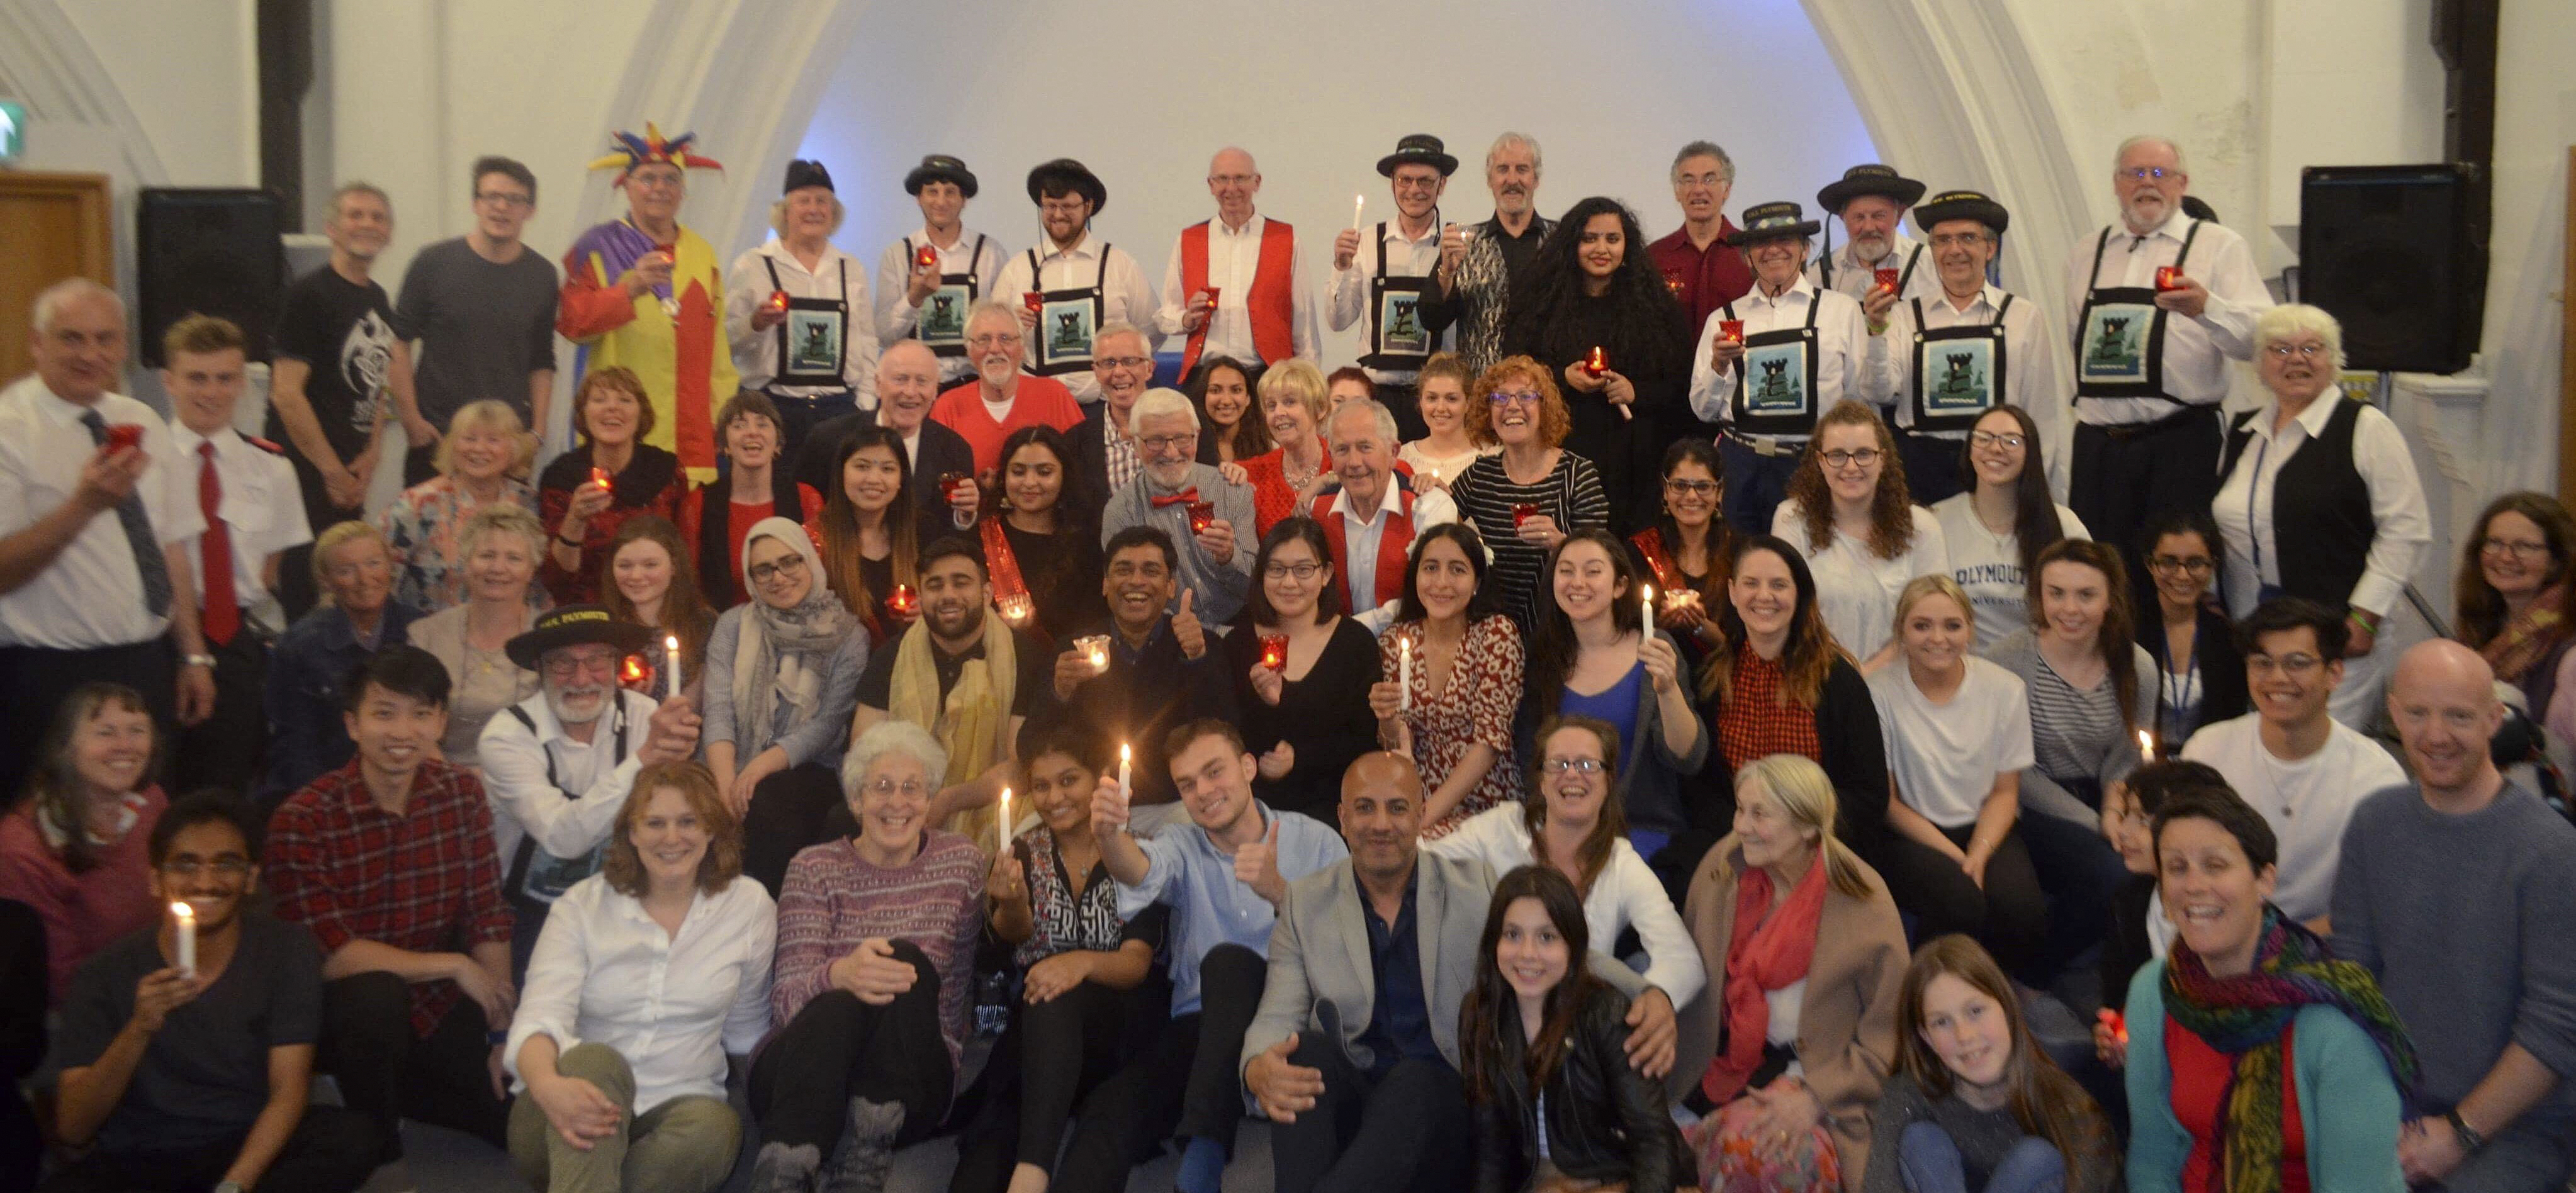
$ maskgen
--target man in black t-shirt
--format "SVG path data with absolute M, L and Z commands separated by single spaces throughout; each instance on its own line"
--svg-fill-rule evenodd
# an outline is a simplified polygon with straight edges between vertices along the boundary
M 407 410 L 414 407 L 407 355 L 398 354 L 392 309 L 385 291 L 369 277 L 373 262 L 391 238 L 393 221 L 388 198 L 370 183 L 348 183 L 337 190 L 325 231 L 332 245 L 329 265 L 294 281 L 283 294 L 276 326 L 270 412 L 265 436 L 288 447 L 314 533 L 335 523 L 361 517 L 391 399 Z M 307 545 L 282 554 L 278 594 L 290 621 L 308 611 L 316 601 Z
M 533 212 L 537 194 L 535 176 L 525 165 L 504 156 L 478 157 L 470 170 L 474 224 L 466 235 L 424 247 L 406 268 L 394 312 L 403 353 L 417 340 L 415 364 L 416 409 L 400 412 L 408 435 L 403 483 L 414 486 L 433 477 L 435 445 L 459 409 L 475 400 L 494 399 L 510 405 L 531 432 L 545 434 L 554 375 L 554 325 L 560 281 L 552 261 L 522 244 L 521 232 Z
M 1039 640 L 993 615 L 985 562 L 975 542 L 962 537 L 945 537 L 923 548 L 920 563 L 920 620 L 877 648 L 859 682 L 852 740 L 887 717 L 913 721 L 934 733 L 951 754 L 947 785 L 938 793 L 928 814 L 934 825 L 957 813 L 990 806 L 1016 773 L 1017 739 L 1032 709 L 1041 705 L 1049 685 L 1052 656 Z
M 57 1171 L 41 1193 L 156 1191 L 238 1193 L 248 1189 L 348 1193 L 366 1182 L 383 1152 L 383 1142 L 368 1119 L 342 1108 L 306 1103 L 321 1013 L 321 954 L 305 929 L 245 909 L 259 879 L 256 854 L 246 823 L 229 796 L 210 794 L 185 798 L 165 810 L 148 840 L 154 898 L 186 902 L 195 914 L 193 966 L 184 966 L 172 915 L 94 955 L 79 969 L 63 1001 L 53 1063 L 61 1070 L 55 1127 L 61 1140 L 94 1145 L 86 1158 Z

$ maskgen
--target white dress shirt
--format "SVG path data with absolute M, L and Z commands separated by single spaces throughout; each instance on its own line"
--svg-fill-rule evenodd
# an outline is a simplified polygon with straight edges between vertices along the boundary
M 82 471 L 100 450 L 80 416 L 94 408 L 109 426 L 131 424 L 143 427 L 141 447 L 149 462 L 135 484 L 155 537 L 164 546 L 183 543 L 203 532 L 193 468 L 183 467 L 167 424 L 147 404 L 117 393 L 102 394 L 91 407 L 81 407 L 54 394 L 36 374 L 0 390 L 0 538 L 18 534 L 63 505 L 78 488 Z M 131 645 L 165 635 L 170 619 L 148 612 L 136 555 L 114 508 L 95 514 L 49 566 L 15 590 L 0 596 L 0 644 L 75 650 Z
M 827 241 L 812 271 L 808 271 L 782 241 L 774 238 L 738 256 L 726 279 L 725 325 L 742 389 L 762 389 L 769 386 L 779 371 L 779 324 L 755 331 L 751 322 L 754 312 L 778 289 L 794 298 L 842 300 L 848 312 L 842 347 L 842 376 L 863 409 L 875 406 L 875 373 L 880 344 L 865 266 Z M 832 386 L 779 386 L 775 392 L 793 397 L 835 392 Z M 768 266 L 775 264 L 777 283 L 772 283 Z M 716 396 L 719 407 L 729 395 Z
M 1706 974 L 1695 943 L 1676 912 L 1665 889 L 1625 836 L 1614 839 L 1610 858 L 1583 901 L 1586 924 L 1595 951 L 1608 955 L 1624 931 L 1633 925 L 1650 960 L 1643 976 L 1650 985 L 1665 992 L 1675 1006 L 1686 1006 L 1706 987 Z M 1445 856 L 1480 859 L 1497 875 L 1535 863 L 1524 805 L 1516 801 L 1481 811 L 1441 838 L 1422 842 L 1422 849 Z
M 1335 489 L 1335 513 L 1342 519 L 1348 558 L 1340 563 L 1345 574 L 1336 581 L 1347 585 L 1346 592 L 1354 595 L 1352 616 L 1374 635 L 1383 633 L 1400 608 L 1400 598 L 1371 608 L 1358 608 L 1358 596 L 1376 591 L 1378 556 L 1385 530 L 1401 504 L 1401 490 L 1391 474 L 1382 487 L 1381 498 L 1364 516 L 1351 508 L 1344 490 Z M 1416 493 L 1413 516 L 1414 543 L 1435 526 L 1457 521 L 1456 504 L 1444 490 L 1429 490 Z M 1311 516 L 1313 503 L 1308 501 L 1304 512 Z
M 2343 397 L 2329 389 L 2276 434 L 2273 428 L 2277 403 L 2267 402 L 2247 424 L 2252 436 L 2213 501 L 2211 511 L 2226 543 L 2226 602 L 2232 616 L 2242 618 L 2254 609 L 2262 586 L 2281 584 L 2275 534 L 2274 489 L 2281 467 L 2326 428 Z M 2353 464 L 2368 487 L 2375 531 L 2362 574 L 2346 600 L 2355 608 L 2384 616 L 2395 607 L 2432 536 L 2427 501 L 2400 430 L 2377 408 L 2365 405 L 2358 411 L 2353 431 Z
M 1327 322 L 1337 333 L 1375 317 L 1370 310 L 1370 281 L 1376 274 L 1377 256 L 1365 230 L 1349 268 L 1337 270 L 1330 285 Z M 1400 218 L 1372 225 L 1383 239 L 1387 277 L 1429 277 L 1438 265 L 1441 229 L 1436 210 L 1420 238 L 1407 237 L 1402 231 Z M 1415 384 L 1416 370 L 1366 369 L 1374 383 L 1405 386 Z M 1364 326 L 1362 352 L 1367 353 Z M 1442 337 L 1434 336 L 1435 352 Z
M 1909 550 L 1894 559 L 1881 559 L 1870 552 L 1865 543 L 1841 533 L 1832 533 L 1830 544 L 1819 550 L 1809 539 L 1800 503 L 1794 498 L 1782 502 L 1775 511 L 1771 532 L 1791 544 L 1808 561 L 1816 589 L 1816 608 L 1839 644 L 1859 660 L 1867 660 L 1893 638 L 1897 598 L 1913 577 L 1949 571 L 1946 543 L 1939 521 L 1923 506 L 1909 506 L 1914 532 Z
M 170 426 L 180 470 L 192 486 L 202 470 L 201 444 L 214 444 L 214 466 L 221 489 L 219 512 L 229 534 L 235 601 L 245 620 L 272 636 L 284 632 L 287 620 L 275 596 L 267 588 L 264 573 L 271 556 L 313 540 L 291 462 L 283 454 L 254 446 L 228 426 L 209 439 L 174 421 Z M 191 575 L 196 579 L 202 608 L 207 587 L 200 536 L 187 544 Z
M 1864 375 L 1867 323 L 1858 302 L 1838 291 L 1820 291 L 1803 276 L 1777 298 L 1767 295 L 1761 284 L 1731 304 L 1748 337 L 1766 332 L 1801 328 L 1806 324 L 1810 303 L 1817 303 L 1815 349 L 1818 354 L 1815 408 L 1818 417 L 1844 398 L 1870 400 Z M 1692 410 L 1702 421 L 1730 425 L 1737 370 L 1733 365 L 1722 372 L 1711 367 L 1710 354 L 1727 309 L 1721 306 L 1704 324 L 1694 350 L 1689 400 Z
M 2006 291 L 1989 283 L 1961 309 L 1935 281 L 1932 294 L 1920 298 L 1923 311 L 1922 331 L 1994 324 L 2001 310 L 2005 353 L 2004 400 L 2029 412 L 2039 432 L 2039 442 L 2028 446 L 2033 455 L 2044 457 L 2053 491 L 2064 492 L 2066 452 L 2042 452 L 2042 447 L 2060 442 L 2053 427 L 2069 391 L 2057 373 L 2055 346 L 2047 340 L 2039 304 L 2016 296 L 2005 309 Z M 1870 337 L 1865 368 L 1871 376 L 1868 400 L 1892 411 L 1893 426 L 1913 427 L 1914 303 L 1902 299 L 1889 310 L 1887 332 Z M 1927 433 L 1962 442 L 1968 431 Z
M 2342 837 L 2355 807 L 2371 794 L 2408 782 L 2404 771 L 2386 749 L 2342 723 L 2331 721 L 2328 742 L 2316 753 L 2293 762 L 2275 757 L 2261 741 L 2259 713 L 2249 713 L 2197 729 L 2182 749 L 2182 759 L 2208 764 L 2220 772 L 2237 793 L 2264 816 L 2277 837 L 2278 883 L 2271 901 L 2292 918 L 2305 921 L 2328 914 Z
M 1831 288 L 1857 300 L 1865 298 L 1876 285 L 1874 269 L 1882 267 L 1897 269 L 1903 279 L 1898 301 L 1920 297 L 1928 302 L 1942 294 L 1938 268 L 1928 247 L 1897 229 L 1891 233 L 1889 254 L 1874 264 L 1859 260 L 1855 246 L 1848 241 L 1836 247 L 1831 254 L 1833 273 Z M 1811 284 L 1822 285 L 1821 257 L 1808 263 L 1802 276 Z M 1914 259 L 1912 277 L 1902 277 L 1910 258 Z M 1913 258 L 1919 248 L 1921 257 Z
M 770 1026 L 768 999 L 776 923 L 774 902 L 760 883 L 738 876 L 716 894 L 697 892 L 676 934 L 664 931 L 636 898 L 613 891 L 602 874 L 574 884 L 552 907 L 533 952 L 502 1058 L 521 1094 L 527 1087 L 518 1063 L 523 1045 L 538 1033 L 554 1039 L 559 1054 L 585 1042 L 609 1046 L 628 1062 L 635 1081 L 634 1113 L 640 1115 L 683 1095 L 726 1100 L 727 1054 L 748 1056 Z
M 606 840 L 643 764 L 633 755 L 643 744 L 657 701 L 640 693 L 616 689 L 626 720 L 626 748 L 623 757 L 615 757 L 615 713 L 604 712 L 587 744 L 568 736 L 542 692 L 518 704 L 534 723 L 533 730 L 505 711 L 489 718 L 477 744 L 483 784 L 491 805 L 493 836 L 505 875 L 523 837 L 532 838 L 544 853 L 564 859 L 585 858 Z M 554 782 L 548 782 L 548 759 L 554 762 Z
M 876 280 L 877 308 L 874 321 L 882 348 L 914 336 L 921 308 L 909 301 L 909 282 L 913 254 L 920 246 L 929 245 L 939 252 L 939 271 L 943 274 L 971 274 L 978 280 L 978 302 L 997 298 L 995 286 L 1009 252 L 999 241 L 961 224 L 957 241 L 944 249 L 935 244 L 926 226 L 888 245 L 881 256 Z M 940 358 L 942 387 L 964 380 L 974 372 L 971 361 L 963 356 Z M 984 237 L 980 253 L 976 251 L 979 236 Z M 1018 301 L 1014 295 L 1003 300 Z
M 2188 404 L 2216 406 L 2226 398 L 2230 385 L 2228 361 L 2251 359 L 2253 323 L 2261 311 L 2274 305 L 2244 238 L 2216 222 L 2202 222 L 2183 270 L 2210 292 L 2203 315 L 2193 319 L 2169 312 L 2165 322 L 2162 377 L 2165 393 Z M 2192 220 L 2178 211 L 2158 228 L 2141 238 L 2115 225 L 2102 249 L 2098 284 L 2105 288 L 2154 288 L 2156 268 L 2175 264 Z M 2176 413 L 2174 404 L 2156 397 L 2084 399 L 2075 405 L 2079 421 L 2103 426 L 2153 422 Z M 2080 237 L 2069 248 L 2066 278 L 2070 335 L 2081 333 L 2083 301 L 2096 283 L 2092 270 L 2098 237 Z
M 1032 285 L 1027 251 L 1006 257 L 993 288 L 993 299 L 1017 305 L 1026 291 L 1087 290 L 1098 284 L 1102 289 L 1102 324 L 1121 322 L 1136 326 L 1147 336 L 1149 352 L 1164 339 L 1157 322 L 1154 297 L 1136 261 L 1125 251 L 1102 241 L 1088 230 L 1072 249 L 1058 250 L 1050 242 L 1041 249 L 1037 283 Z M 1085 368 L 1056 376 L 1083 405 L 1102 401 L 1096 377 Z M 1035 343 L 1028 346 L 1026 360 L 1032 367 L 1037 363 Z M 1104 278 L 1102 254 L 1105 248 L 1106 258 Z
M 1266 218 L 1256 213 L 1238 230 L 1228 228 L 1221 217 L 1208 222 L 1207 284 L 1218 288 L 1218 303 L 1211 313 L 1202 355 L 1224 355 L 1247 363 L 1274 364 L 1279 362 L 1262 360 L 1256 350 L 1248 304 L 1259 262 Z M 1291 354 L 1312 361 L 1317 359 L 1319 335 L 1301 252 L 1291 252 Z M 1176 237 L 1163 284 L 1163 299 L 1155 317 L 1156 329 L 1166 335 L 1185 335 L 1184 320 L 1192 294 L 1183 289 L 1181 241 Z

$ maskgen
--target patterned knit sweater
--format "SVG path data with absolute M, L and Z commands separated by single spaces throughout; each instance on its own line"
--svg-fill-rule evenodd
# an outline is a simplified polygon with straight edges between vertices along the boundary
M 980 928 L 986 863 L 983 853 L 963 835 L 935 829 L 925 833 L 921 848 L 910 862 L 898 867 L 878 867 L 863 860 L 853 842 L 845 838 L 806 848 L 793 859 L 781 889 L 772 993 L 773 1032 L 784 1028 L 809 1001 L 830 988 L 829 967 L 863 940 L 878 937 L 909 940 L 926 954 L 939 976 L 941 1030 L 953 1064 L 958 1063 L 967 1034 L 973 963 Z

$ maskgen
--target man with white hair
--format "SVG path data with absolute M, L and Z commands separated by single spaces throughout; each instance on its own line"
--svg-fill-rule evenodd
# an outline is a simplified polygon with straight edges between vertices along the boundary
M 327 263 L 291 283 L 282 294 L 273 337 L 274 357 L 265 438 L 287 448 L 302 491 L 308 526 L 321 527 L 363 515 L 364 500 L 379 458 L 383 425 L 398 416 L 412 443 L 433 443 L 438 433 L 417 410 L 408 355 L 394 330 L 394 311 L 383 287 L 371 278 L 372 265 L 388 245 L 394 226 L 390 203 L 383 190 L 365 182 L 349 182 L 334 193 L 325 230 L 332 246 Z M 301 617 L 319 597 L 309 578 L 309 548 L 291 548 L 282 562 L 280 599 L 290 617 Z
M 1241 610 L 1249 591 L 1253 551 L 1249 543 L 1238 543 L 1238 529 L 1255 525 L 1254 495 L 1250 486 L 1229 481 L 1216 467 L 1197 459 L 1201 428 L 1197 412 L 1186 396 L 1170 389 L 1154 389 L 1139 398 L 1129 416 L 1141 463 L 1136 480 L 1112 494 L 1100 518 L 1104 545 L 1128 526 L 1149 525 L 1161 529 L 1177 547 L 1179 588 L 1195 594 L 1196 613 L 1207 622 L 1224 626 Z
M 204 721 L 214 705 L 213 662 L 199 631 L 194 573 L 186 547 L 205 528 L 191 470 L 183 466 L 166 423 L 145 404 L 114 391 L 125 362 L 127 311 L 115 293 L 95 282 L 77 277 L 46 288 L 34 305 L 31 323 L 34 373 L 0 391 L 0 790 L 16 792 L 41 738 L 70 690 L 94 679 L 122 683 L 143 694 L 166 740 L 176 725 Z
M 977 371 L 977 379 L 944 392 L 933 406 L 929 418 L 960 434 L 973 449 L 976 475 L 998 472 L 1002 442 L 1013 432 L 1025 426 L 1046 425 L 1065 432 L 1081 424 L 1084 415 L 1068 386 L 1051 377 L 1026 374 L 1021 367 L 1026 334 L 1019 313 L 999 302 L 979 304 L 967 318 L 968 347 Z M 1085 347 L 1086 365 L 1093 349 Z
M 1372 399 L 1355 399 L 1336 409 L 1327 420 L 1332 482 L 1312 499 L 1308 513 L 1320 524 L 1331 551 L 1335 582 L 1344 588 L 1344 605 L 1371 633 L 1380 633 L 1393 621 L 1402 596 L 1409 553 L 1419 536 L 1434 526 L 1458 520 L 1456 506 L 1446 491 L 1435 489 L 1419 494 L 1398 482 L 1395 473 L 1397 434 L 1392 413 Z
M 1110 323 L 1095 334 L 1093 374 L 1103 400 L 1085 408 L 1084 423 L 1068 435 L 1074 455 L 1073 468 L 1085 482 L 1084 489 L 1096 503 L 1132 483 L 1142 466 L 1130 415 L 1137 402 L 1148 391 L 1155 365 L 1144 332 L 1124 323 Z M 1213 442 L 1203 437 L 1197 461 L 1212 465 L 1218 462 Z M 1084 512 L 1097 516 L 1097 507 Z
M 1502 325 L 1513 279 L 1523 276 L 1556 222 L 1538 215 L 1533 200 L 1541 178 L 1541 150 L 1535 139 L 1518 132 L 1504 132 L 1494 141 L 1485 160 L 1486 180 L 1494 201 L 1494 215 L 1484 223 L 1443 229 L 1439 265 L 1434 269 L 1437 291 L 1425 307 L 1434 326 L 1455 325 L 1455 345 L 1473 373 L 1480 373 L 1501 358 Z
M 842 487 L 840 449 L 852 432 L 862 426 L 883 425 L 900 435 L 912 470 L 912 489 L 917 510 L 950 505 L 969 524 L 980 499 L 975 486 L 960 486 L 953 502 L 940 490 L 943 475 L 972 473 L 975 451 L 958 433 L 928 418 L 937 396 L 942 365 L 932 346 L 918 340 L 898 340 L 884 348 L 876 367 L 877 408 L 840 416 L 815 426 L 796 458 L 795 480 L 826 496 Z
M 1684 145 L 1677 153 L 1669 172 L 1675 200 L 1683 215 L 1683 226 L 1649 245 L 1649 255 L 1685 314 L 1690 328 L 1700 330 L 1718 308 L 1748 293 L 1754 285 L 1753 272 L 1732 240 L 1738 229 L 1724 213 L 1736 176 L 1735 164 L 1725 150 L 1711 141 L 1701 140 Z
M 2119 145 L 2112 179 L 2119 204 L 2119 222 L 2069 247 L 2067 291 L 2075 355 L 2075 417 L 2068 503 L 2097 540 L 2122 545 L 2134 574 L 2143 577 L 2134 543 L 2147 519 L 2168 509 L 2206 509 L 2217 491 L 2222 440 L 2220 409 L 2231 385 L 2228 361 L 2251 359 L 2254 318 L 2273 303 L 2245 239 L 2221 224 L 2189 218 L 2180 207 L 2189 179 L 2180 147 L 2169 139 L 2142 134 Z
M 1253 204 L 1263 181 L 1251 154 L 1242 148 L 1226 147 L 1212 157 L 1206 182 L 1217 204 L 1217 218 L 1184 228 L 1170 257 L 1154 325 L 1163 335 L 1185 335 L 1181 372 L 1189 374 L 1203 354 L 1226 356 L 1259 370 L 1292 356 L 1316 360 L 1318 333 L 1311 292 L 1291 225 L 1259 215 Z
M 779 458 L 791 459 L 816 424 L 875 404 L 874 382 L 879 343 L 865 267 L 830 242 L 846 214 L 823 163 L 800 159 L 787 164 L 782 197 L 773 205 L 771 223 L 777 236 L 745 252 L 733 262 L 726 279 L 724 324 L 742 388 L 766 392 L 779 410 Z M 732 395 L 718 395 L 719 408 Z

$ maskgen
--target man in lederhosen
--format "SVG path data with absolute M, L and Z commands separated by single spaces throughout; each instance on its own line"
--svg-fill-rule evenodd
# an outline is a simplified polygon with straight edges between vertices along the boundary
M 1901 176 L 1892 166 L 1874 163 L 1850 167 L 1839 180 L 1818 191 L 1819 206 L 1842 223 L 1847 242 L 1837 250 L 1828 231 L 1826 249 L 1807 266 L 1807 278 L 1822 288 L 1837 290 L 1860 301 L 1871 318 L 1884 318 L 1885 305 L 1904 298 L 1931 298 L 1941 292 L 1924 245 L 1906 236 L 1901 227 L 1906 211 L 1925 193 L 1925 183 Z M 1887 287 L 1878 276 L 1880 270 L 1896 270 L 1895 287 Z
M 1028 175 L 1026 191 L 1040 210 L 1045 242 L 1008 259 L 997 277 L 993 299 L 1021 305 L 1021 320 L 1026 336 L 1027 372 L 1059 381 L 1083 404 L 1097 403 L 1102 398 L 1092 371 L 1092 340 L 1097 328 L 1116 321 L 1146 329 L 1153 344 L 1159 344 L 1153 295 L 1133 257 L 1094 237 L 1088 223 L 1106 204 L 1106 188 L 1093 172 L 1075 159 L 1061 158 L 1039 164 Z
M 1155 326 L 1161 333 L 1185 335 L 1182 372 L 1189 375 L 1203 355 L 1223 356 L 1248 365 L 1256 382 L 1261 371 L 1291 356 L 1317 359 L 1317 324 L 1294 230 L 1288 223 L 1260 215 L 1253 205 L 1263 180 L 1250 153 L 1230 146 L 1212 157 L 1206 182 L 1217 204 L 1217 218 L 1183 229 L 1169 260 Z
M 1747 208 L 1743 227 L 1728 239 L 1744 253 L 1756 279 L 1752 291 L 1714 311 L 1703 328 L 1695 352 L 1689 402 L 1696 416 L 1721 428 L 1719 445 L 1725 469 L 1723 510 L 1731 525 L 1749 533 L 1766 533 L 1820 412 L 1844 399 L 1868 394 L 1863 368 L 1867 331 L 1860 305 L 1847 295 L 1814 286 L 1801 272 L 1820 224 L 1805 220 L 1799 203 L 1783 201 Z
M 2137 136 L 2121 144 L 2113 178 L 2121 221 L 2070 247 L 2067 288 L 2075 353 L 2075 418 L 2068 503 L 2097 540 L 2120 545 L 2140 582 L 2136 536 L 2153 515 L 2169 508 L 2206 509 L 2217 491 L 2222 440 L 2220 409 L 2230 385 L 2228 360 L 2250 360 L 2254 319 L 2273 303 L 2244 238 L 2223 226 L 2183 215 L 2180 202 L 2189 182 L 2178 145 L 2159 136 Z
M 771 223 L 778 237 L 743 253 L 731 266 L 726 281 L 726 329 L 742 387 L 767 393 L 780 413 L 778 458 L 791 460 L 815 424 L 875 405 L 874 374 L 879 345 L 865 267 L 830 243 L 846 212 L 822 163 L 799 159 L 787 164 L 782 198 L 773 205 Z
M 2006 401 L 2027 409 L 2046 434 L 2058 395 L 2038 307 L 1988 282 L 2009 217 L 2004 207 L 1981 192 L 1954 189 L 1912 210 L 1928 241 L 1929 272 L 1937 271 L 1938 294 L 1896 301 L 1883 320 L 1869 322 L 1868 364 L 1872 400 L 1888 407 L 1912 498 L 1926 507 L 1971 486 L 1960 467 L 1963 447 L 1978 417 Z M 2025 448 L 2035 460 L 2041 447 L 2033 443 Z
M 978 193 L 977 177 L 956 157 L 932 153 L 906 175 L 903 187 L 914 197 L 924 220 L 922 228 L 887 246 L 877 272 L 877 328 L 884 347 L 909 337 L 929 344 L 940 359 L 942 389 L 967 379 L 975 372 L 964 341 L 964 320 L 976 303 L 991 295 L 1008 252 L 999 241 L 962 225 L 962 210 Z
M 1438 348 L 1442 327 L 1433 325 L 1434 271 L 1440 260 L 1442 232 L 1437 205 L 1458 160 L 1445 152 L 1441 139 L 1424 133 L 1402 136 L 1395 151 L 1377 161 L 1377 172 L 1390 179 L 1398 220 L 1377 222 L 1367 234 L 1357 225 L 1336 235 L 1328 324 L 1339 332 L 1365 320 L 1363 352 L 1359 360 L 1375 387 L 1375 397 L 1395 415 L 1402 441 L 1424 438 L 1429 433 L 1418 409 L 1416 376 L 1420 365 Z

